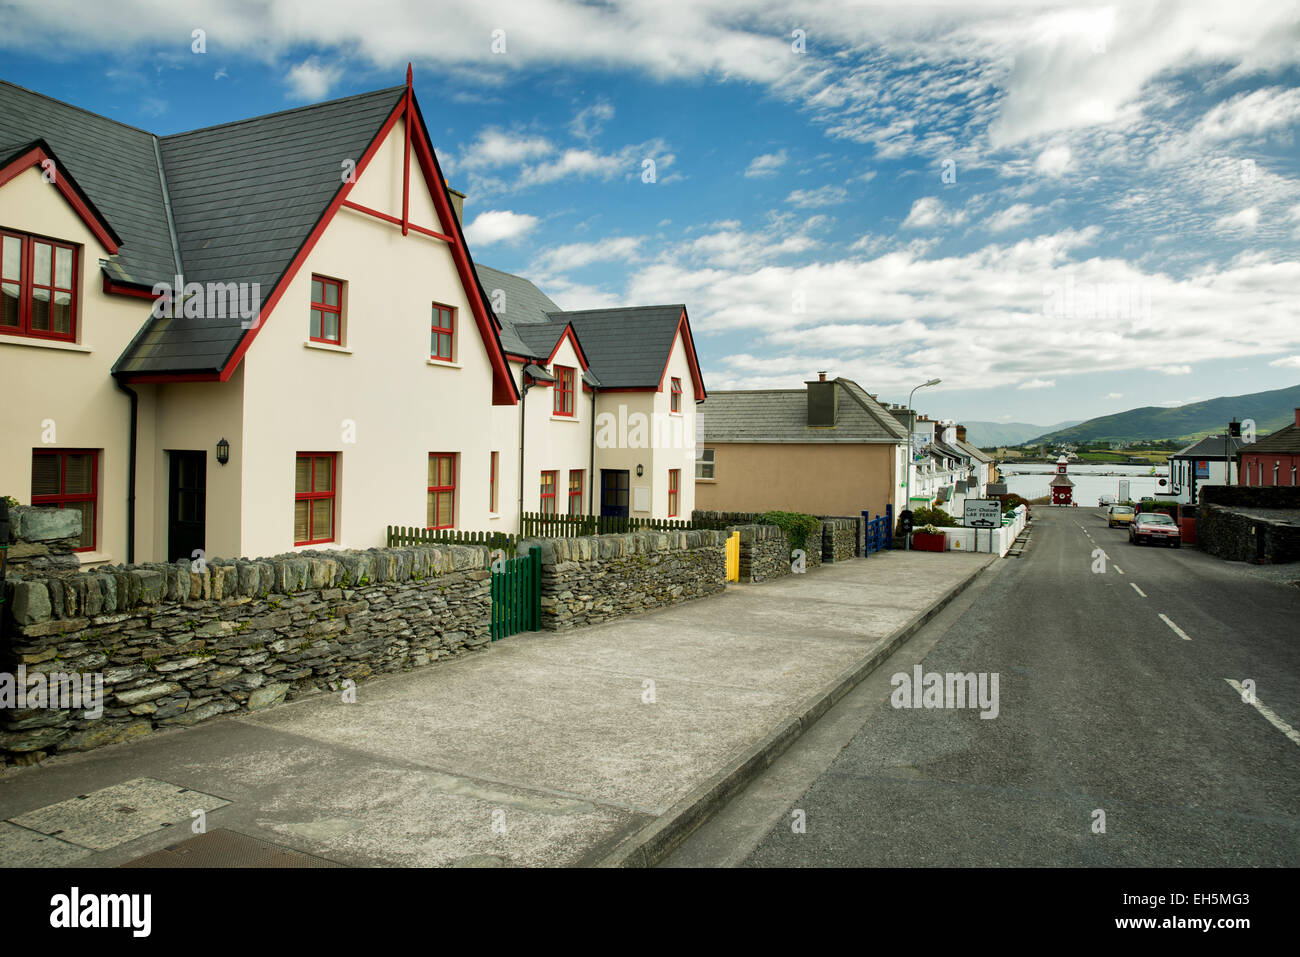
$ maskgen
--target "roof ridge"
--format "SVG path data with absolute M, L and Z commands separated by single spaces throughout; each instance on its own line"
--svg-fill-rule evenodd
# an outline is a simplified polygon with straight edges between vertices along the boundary
M 159 137 L 164 141 L 225 128 L 325 107 L 378 94 L 405 92 L 405 85 L 391 87 L 368 91 L 334 99 L 304 105 L 284 110 L 267 113 L 171 134 Z
M 0 83 L 44 99 L 112 123 L 118 126 L 151 136 L 157 135 L 150 131 L 112 118 L 72 103 L 26 87 L 11 81 L 0 79 Z
M 685 308 L 685 303 L 663 303 L 661 304 L 634 306 L 619 306 L 599 307 L 581 310 L 560 310 L 548 312 L 548 316 L 561 314 L 572 315 L 583 313 L 602 313 L 620 311 L 637 311 L 654 309 Z

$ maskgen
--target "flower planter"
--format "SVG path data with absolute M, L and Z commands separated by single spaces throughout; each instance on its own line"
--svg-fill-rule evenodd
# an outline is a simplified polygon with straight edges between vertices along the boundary
M 946 550 L 946 533 L 936 533 L 914 532 L 912 539 L 912 549 L 919 551 L 932 551 L 941 552 Z

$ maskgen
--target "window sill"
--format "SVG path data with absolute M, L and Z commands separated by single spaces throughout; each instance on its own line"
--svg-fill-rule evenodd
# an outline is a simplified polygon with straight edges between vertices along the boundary
M 551 421 L 567 422 L 572 423 L 577 423 L 580 421 L 576 415 L 563 415 L 552 413 L 550 416 Z
M 108 563 L 112 561 L 112 557 L 108 552 L 98 551 L 78 552 L 74 552 L 83 566 L 102 564 Z
M 501 516 L 499 513 L 493 513 L 489 512 L 488 517 L 489 521 L 495 521 L 500 520 Z
M 318 342 L 308 340 L 304 342 L 304 348 L 313 349 L 328 352 L 351 355 L 352 350 L 344 346 Z
M 426 359 L 426 365 L 446 368 L 459 369 L 464 368 L 460 363 L 434 359 Z
M 6 334 L 0 334 L 0 344 L 4 344 L 89 354 L 93 352 L 91 348 L 72 342 Z
M 717 482 L 717 478 L 696 478 L 695 481 L 698 484 L 714 484 Z

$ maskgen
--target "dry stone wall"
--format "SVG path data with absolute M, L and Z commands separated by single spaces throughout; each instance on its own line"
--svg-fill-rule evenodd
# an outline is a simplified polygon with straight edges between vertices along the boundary
M 0 751 L 7 760 L 32 761 L 52 752 L 77 751 L 144 735 L 162 727 L 193 724 L 223 712 L 259 710 L 306 693 L 344 687 L 343 682 L 423 665 L 484 646 L 489 640 L 489 555 L 485 547 L 443 546 L 300 553 L 256 560 L 209 560 L 201 571 L 184 561 L 173 565 L 108 566 L 66 576 L 18 574 L 5 581 L 4 638 L 0 648 L 0 671 L 32 681 L 36 675 L 102 675 L 102 714 L 93 717 L 87 709 L 5 706 L 0 712 Z

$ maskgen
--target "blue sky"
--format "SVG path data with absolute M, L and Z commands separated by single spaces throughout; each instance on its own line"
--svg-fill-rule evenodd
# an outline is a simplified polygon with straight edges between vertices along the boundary
M 554 1 L 402 3 L 343 3 L 193 3 L 184 8 L 131 0 L 100 8 L 0 0 L 0 77 L 162 134 L 402 83 L 412 60 L 417 94 L 450 183 L 464 191 L 471 250 L 477 260 L 531 277 L 564 308 L 685 301 L 710 389 L 796 386 L 820 369 L 854 378 L 882 398 L 901 402 L 914 384 L 941 376 L 920 407 L 936 417 L 1044 423 L 1300 383 L 1300 6 L 1278 3 L 934 3 L 923 6 L 661 0 L 593 5 Z M 194 30 L 202 30 L 206 52 L 194 53 Z

